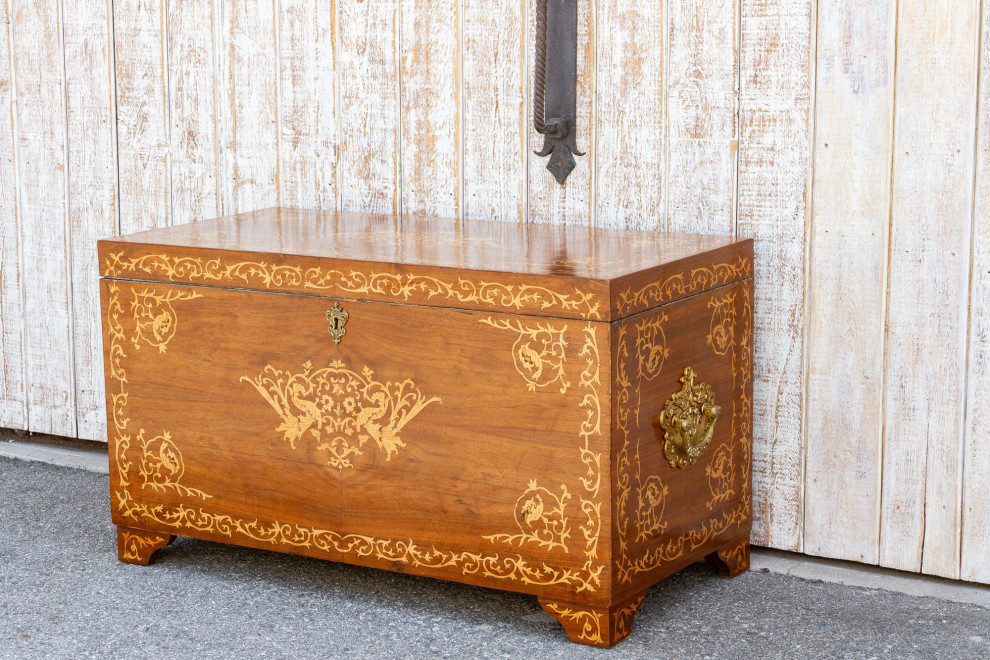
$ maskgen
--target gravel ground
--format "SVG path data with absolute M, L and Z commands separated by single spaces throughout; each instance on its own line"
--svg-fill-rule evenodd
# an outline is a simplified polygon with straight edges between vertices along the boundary
M 534 597 L 275 553 L 181 538 L 160 552 L 150 568 L 118 563 L 115 536 L 110 522 L 108 477 L 77 470 L 0 458 L 0 658 L 41 658 L 170 657 L 181 658 L 498 658 L 547 660 L 557 658 L 990 658 L 990 610 L 972 605 L 820 582 L 762 572 L 750 572 L 732 580 L 721 579 L 703 565 L 694 565 L 650 589 L 629 639 L 609 651 L 570 644 L 560 626 L 541 610 Z

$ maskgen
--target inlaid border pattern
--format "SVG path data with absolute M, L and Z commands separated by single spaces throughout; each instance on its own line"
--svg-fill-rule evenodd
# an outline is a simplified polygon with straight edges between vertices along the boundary
M 166 545 L 168 541 L 168 537 L 155 534 L 141 535 L 126 531 L 121 534 L 120 542 L 122 550 L 120 554 L 120 559 L 125 561 L 138 562 L 144 561 L 144 554 L 149 549 L 153 550 Z
M 616 610 L 613 614 L 613 625 L 615 632 L 615 637 L 620 640 L 626 638 L 630 634 L 632 625 L 636 615 L 646 596 L 646 592 L 637 596 L 622 608 Z
M 638 386 L 645 376 L 633 370 L 632 345 L 627 325 L 621 325 L 618 330 L 616 375 L 617 425 L 622 441 L 616 459 L 616 506 L 618 551 L 615 558 L 616 576 L 619 583 L 630 583 L 636 574 L 652 571 L 681 557 L 688 551 L 695 550 L 732 527 L 742 525 L 750 519 L 752 508 L 750 477 L 751 427 L 752 402 L 748 393 L 752 367 L 752 312 L 749 286 L 741 286 L 741 326 L 738 330 L 740 339 L 727 348 L 732 351 L 731 365 L 734 394 L 732 408 L 731 434 L 733 445 L 739 445 L 742 453 L 740 502 L 737 507 L 712 517 L 696 528 L 667 540 L 639 557 L 631 557 L 629 552 L 630 506 L 631 493 L 641 489 L 639 442 L 633 443 L 634 426 L 639 426 L 641 386 L 633 387 L 633 378 L 637 379 Z M 723 327 L 726 317 L 723 305 L 714 305 L 712 328 Z M 721 480 L 715 479 L 711 484 L 715 501 L 724 498 Z M 724 343 L 717 341 L 713 331 L 708 343 L 717 355 L 722 355 Z M 733 322 L 740 319 L 731 315 Z
M 577 637 L 581 641 L 590 644 L 604 645 L 602 634 L 602 620 L 605 615 L 599 609 L 580 609 L 552 602 L 546 602 L 543 607 L 562 623 L 566 621 L 572 621 L 582 625 Z
M 305 289 L 349 295 L 375 295 L 407 301 L 429 302 L 436 300 L 451 300 L 484 308 L 501 307 L 519 311 L 550 310 L 569 312 L 589 320 L 600 320 L 602 303 L 598 295 L 574 288 L 565 293 L 534 285 L 518 285 L 461 279 L 451 282 L 430 276 L 407 273 L 379 273 L 316 267 L 304 268 L 294 265 L 247 261 L 224 263 L 220 258 L 206 259 L 195 257 L 160 254 L 127 257 L 122 251 L 109 254 L 105 264 L 105 277 L 140 275 L 160 277 L 172 282 L 211 283 L 239 286 L 258 286 L 268 289 Z
M 580 405 L 585 415 L 578 432 L 584 443 L 580 449 L 582 463 L 587 467 L 586 473 L 580 477 L 584 492 L 579 498 L 579 503 L 586 520 L 579 528 L 585 539 L 586 563 L 583 570 L 598 580 L 604 566 L 597 560 L 597 547 L 601 529 L 601 504 L 598 498 L 601 484 L 601 453 L 591 451 L 591 437 L 601 435 L 601 406 L 598 392 L 600 387 L 600 355 L 593 325 L 589 324 L 582 329 L 583 344 L 578 356 L 585 359 L 585 367 L 579 377 L 579 387 L 587 390 L 582 396 Z M 558 498 L 545 489 L 537 486 L 536 479 L 531 479 L 527 490 L 520 498 L 515 513 L 516 520 L 522 534 L 514 535 L 502 534 L 484 537 L 494 542 L 533 541 L 547 546 L 549 541 L 569 552 L 565 539 L 570 535 L 564 501 L 571 498 L 566 485 L 561 483 L 562 496 Z M 564 334 L 568 326 L 557 329 L 539 322 L 535 327 L 525 327 L 521 323 L 505 325 L 493 322 L 490 317 L 479 321 L 494 328 L 514 330 L 519 338 L 511 348 L 516 369 L 525 382 L 529 391 L 534 392 L 532 368 L 521 369 L 518 358 L 521 340 L 545 335 L 542 347 L 532 348 L 527 352 L 530 365 L 541 364 L 545 359 L 559 369 L 559 379 L 563 382 L 566 359 Z M 540 523 L 544 532 L 540 534 L 533 534 L 532 523 Z M 558 504 L 556 509 L 546 509 L 547 502 Z M 541 495 L 538 503 L 533 497 L 541 492 L 550 497 L 545 498 Z M 562 386 L 559 393 L 564 394 L 567 388 Z M 547 337 L 557 339 L 546 342 Z
M 125 316 L 120 300 L 120 288 L 117 282 L 108 282 L 107 328 L 110 337 L 109 360 L 111 403 L 109 412 L 118 486 L 114 490 L 114 506 L 119 516 L 181 531 L 192 530 L 279 546 L 316 550 L 331 555 L 351 555 L 408 564 L 417 568 L 458 570 L 465 575 L 475 575 L 539 586 L 569 586 L 579 593 L 600 591 L 604 564 L 597 559 L 597 546 L 601 528 L 600 504 L 597 500 L 600 483 L 600 455 L 590 450 L 590 436 L 601 433 L 598 385 L 600 381 L 600 358 L 593 324 L 584 329 L 585 343 L 580 354 L 587 361 L 578 385 L 589 389 L 580 403 L 585 415 L 579 434 L 585 444 L 580 448 L 581 460 L 589 469 L 580 479 L 587 494 L 580 502 L 588 521 L 581 528 L 585 541 L 587 559 L 581 569 L 558 568 L 541 561 L 529 561 L 520 554 L 506 556 L 419 545 L 411 539 L 397 539 L 348 534 L 273 520 L 249 519 L 213 512 L 181 503 L 150 506 L 134 499 L 130 493 L 133 464 L 130 454 L 132 438 L 128 431 L 129 419 L 126 415 L 128 380 L 123 364 L 127 334 L 121 320 Z
M 728 263 L 717 264 L 710 267 L 701 267 L 685 272 L 673 274 L 662 281 L 653 282 L 635 291 L 630 287 L 620 294 L 616 302 L 616 307 L 620 317 L 636 312 L 645 310 L 672 300 L 744 279 L 752 276 L 752 259 L 741 255 L 734 264 Z

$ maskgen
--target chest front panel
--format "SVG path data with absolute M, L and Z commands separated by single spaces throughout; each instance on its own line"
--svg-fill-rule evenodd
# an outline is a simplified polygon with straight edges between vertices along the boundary
M 610 417 L 609 324 L 597 322 L 180 285 L 107 280 L 102 281 L 115 523 L 397 569 L 408 568 L 504 588 L 592 596 L 599 592 L 610 549 L 602 537 L 612 515 L 605 499 Z

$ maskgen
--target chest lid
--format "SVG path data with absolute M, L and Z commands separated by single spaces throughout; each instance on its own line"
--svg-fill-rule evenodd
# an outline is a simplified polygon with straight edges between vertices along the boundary
M 579 227 L 441 219 L 425 217 L 276 208 L 149 231 L 99 241 L 101 277 L 307 294 L 322 296 L 592 320 L 611 321 L 752 276 L 752 241 L 717 237 Z

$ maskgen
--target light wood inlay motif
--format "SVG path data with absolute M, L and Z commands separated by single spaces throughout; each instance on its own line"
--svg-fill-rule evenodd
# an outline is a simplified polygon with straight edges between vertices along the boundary
M 362 447 L 372 439 L 388 460 L 406 443 L 398 436 L 405 426 L 430 404 L 441 402 L 438 397 L 428 397 L 421 393 L 410 379 L 399 382 L 381 382 L 374 380 L 374 374 L 367 366 L 359 373 L 345 367 L 342 361 L 334 360 L 328 367 L 314 371 L 311 360 L 304 363 L 302 372 L 293 374 L 268 365 L 256 379 L 244 375 L 240 381 L 250 383 L 275 411 L 282 421 L 275 430 L 282 433 L 293 449 L 306 438 L 315 441 L 317 449 L 328 454 L 327 464 L 339 470 L 352 467 L 351 457 L 363 455 Z
M 180 483 L 185 469 L 184 461 L 181 453 L 172 440 L 170 433 L 166 431 L 161 435 L 147 439 L 144 429 L 141 429 L 136 438 L 140 446 L 141 454 L 139 466 L 139 474 L 142 479 L 142 488 L 149 488 L 158 492 L 172 490 L 179 494 L 204 499 L 213 497 L 198 489 L 188 487 Z
M 752 276 L 752 259 L 741 256 L 734 264 L 725 263 L 707 267 L 697 268 L 685 273 L 677 273 L 661 281 L 651 283 L 637 290 L 628 288 L 619 295 L 617 306 L 620 315 L 625 315 L 635 310 L 642 310 L 688 295 Z
M 617 639 L 622 639 L 626 637 L 630 634 L 632 625 L 636 615 L 646 597 L 645 592 L 636 597 L 625 606 L 617 610 L 613 614 L 613 625 Z
M 595 301 L 595 294 L 576 289 L 563 293 L 535 285 L 474 281 L 462 278 L 454 282 L 427 275 L 404 273 L 368 273 L 356 270 L 341 270 L 247 261 L 225 263 L 220 258 L 208 259 L 160 254 L 126 257 L 121 251 L 109 255 L 105 267 L 105 275 L 109 277 L 146 275 L 172 281 L 259 286 L 269 289 L 296 287 L 347 295 L 376 294 L 404 301 L 430 302 L 439 299 L 519 310 L 566 310 L 588 319 L 601 319 L 601 303 Z
M 142 341 L 158 349 L 160 353 L 165 353 L 167 345 L 176 332 L 178 321 L 172 302 L 191 300 L 202 297 L 200 293 L 171 291 L 166 294 L 162 294 L 146 289 L 140 292 L 135 292 L 131 305 L 135 324 L 135 331 L 132 340 L 134 347 L 140 349 Z
M 512 348 L 512 356 L 516 370 L 525 380 L 529 391 L 559 383 L 559 392 L 564 395 L 570 385 L 564 376 L 566 342 L 563 336 L 567 329 L 567 324 L 557 328 L 547 322 L 539 322 L 527 327 L 517 320 L 511 319 L 494 320 L 490 317 L 480 321 L 495 328 L 507 330 L 516 333 L 518 337 Z
M 543 603 L 543 607 L 566 626 L 573 624 L 580 626 L 577 636 L 578 640 L 593 645 L 604 645 L 602 623 L 603 613 L 597 610 L 581 610 L 551 602 Z

